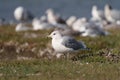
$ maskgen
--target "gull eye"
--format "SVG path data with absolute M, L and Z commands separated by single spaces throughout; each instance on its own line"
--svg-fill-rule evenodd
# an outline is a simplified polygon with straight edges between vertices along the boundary
M 53 35 L 56 35 L 56 33 L 53 33 Z

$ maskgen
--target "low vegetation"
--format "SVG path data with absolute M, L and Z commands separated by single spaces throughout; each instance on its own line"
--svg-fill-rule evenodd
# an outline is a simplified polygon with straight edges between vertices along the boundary
M 14 26 L 1 26 L 0 29 L 0 76 L 1 80 L 6 80 L 10 79 L 11 80 L 37 80 L 35 79 L 42 80 L 120 80 L 120 48 L 119 50 L 120 42 L 120 29 L 115 29 L 109 30 L 110 34 L 111 35 L 105 36 L 99 36 L 95 38 L 87 37 L 76 36 L 75 38 L 78 40 L 83 40 L 90 50 L 83 50 L 73 54 L 71 58 L 68 59 L 64 58 L 56 59 L 54 50 L 52 49 L 51 44 L 51 39 L 50 39 L 46 36 L 49 35 L 52 30 L 36 31 L 19 32 L 15 32 Z

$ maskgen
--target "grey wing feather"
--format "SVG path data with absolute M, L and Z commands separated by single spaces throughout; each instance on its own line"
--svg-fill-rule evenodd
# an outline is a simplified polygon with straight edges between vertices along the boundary
M 74 49 L 72 50 L 77 50 L 85 47 L 86 46 L 82 44 L 84 43 L 78 42 L 74 39 L 70 37 L 65 37 L 63 42 L 61 43 L 66 47 Z
M 83 43 L 85 42 L 79 41 L 80 48 L 82 49 L 85 48 L 83 49 L 87 48 L 85 44 Z

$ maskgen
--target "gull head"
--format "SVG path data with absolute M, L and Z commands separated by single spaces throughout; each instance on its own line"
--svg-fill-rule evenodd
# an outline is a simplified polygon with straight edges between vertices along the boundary
M 22 16 L 25 11 L 24 7 L 21 6 L 17 7 L 14 11 L 14 16 L 16 20 L 20 21 Z
M 108 4 L 105 5 L 105 10 L 112 10 L 112 6 Z
M 97 10 L 97 6 L 95 5 L 93 5 L 92 9 L 95 10 Z
M 20 6 L 16 8 L 14 12 L 14 14 L 22 12 L 25 10 L 24 7 Z
M 47 37 L 51 37 L 53 39 L 54 38 L 55 39 L 56 38 L 57 39 L 62 37 L 62 33 L 61 35 L 60 31 L 54 31 Z
M 52 10 L 54 9 L 51 8 L 47 9 L 45 13 L 47 14 L 51 14 L 55 12 Z

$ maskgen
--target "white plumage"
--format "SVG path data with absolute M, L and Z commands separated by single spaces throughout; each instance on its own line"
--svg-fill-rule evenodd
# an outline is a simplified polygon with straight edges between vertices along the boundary
M 118 21 L 120 21 L 120 10 L 115 9 L 111 9 L 113 8 L 109 5 L 107 3 L 105 6 L 105 13 L 106 19 L 110 22 L 114 23 Z
M 101 35 L 107 35 L 107 32 L 102 28 L 104 27 L 102 23 L 100 22 L 89 21 L 85 18 L 81 18 L 79 19 L 75 22 L 74 23 L 72 28 L 74 28 L 72 29 L 81 33 L 81 36 L 86 36 L 95 37 Z
M 86 30 L 85 27 L 86 22 L 87 24 L 87 20 L 84 16 L 83 18 L 80 18 L 76 20 L 73 24 L 72 29 L 75 31 L 82 32 Z
M 102 10 L 98 10 L 98 9 L 96 5 L 93 5 L 91 13 L 92 14 L 92 18 L 95 20 L 104 20 L 105 18 L 104 11 Z
M 51 9 L 49 9 L 46 11 L 48 22 L 54 25 L 59 24 L 66 24 L 65 20 L 62 19 L 59 14 L 56 14 L 53 9 L 49 8 Z
M 14 16 L 17 21 L 27 21 L 33 19 L 33 16 L 28 10 L 21 6 L 20 6 L 16 8 L 14 12 Z
M 16 25 L 15 31 L 17 32 L 21 31 L 25 31 L 32 30 L 32 28 L 28 26 L 24 25 L 26 24 L 20 23 Z
M 32 22 L 33 30 L 41 30 L 54 28 L 54 25 L 51 24 L 47 22 L 42 19 L 34 18 Z
M 75 16 L 71 16 L 66 20 L 66 24 L 71 27 L 72 27 L 74 23 L 77 19 L 77 17 Z
M 52 46 L 56 52 L 60 53 L 71 52 L 76 51 L 82 49 L 86 49 L 86 45 L 81 41 L 77 41 L 73 38 L 69 36 L 67 36 L 61 35 L 63 34 L 59 32 L 61 31 L 53 31 L 50 35 L 50 36 L 52 39 Z

